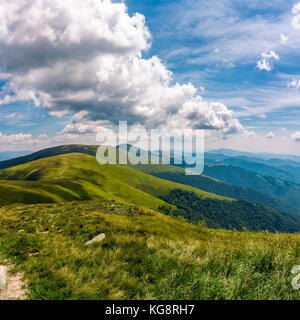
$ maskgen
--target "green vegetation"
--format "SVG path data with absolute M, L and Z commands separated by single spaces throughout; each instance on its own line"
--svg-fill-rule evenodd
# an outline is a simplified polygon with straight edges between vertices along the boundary
M 95 157 L 83 154 L 65 154 L 35 161 L 6 169 L 0 170 L 0 204 L 5 205 L 19 202 L 22 203 L 49 203 L 76 200 L 90 200 L 102 198 L 140 205 L 150 208 L 156 209 L 160 206 L 165 204 L 159 197 L 167 194 L 173 190 L 180 188 L 191 191 L 193 191 L 203 198 L 207 198 L 230 199 L 204 192 L 198 189 L 163 180 L 131 169 L 125 166 L 115 165 L 108 165 L 102 166 L 98 164 Z
M 59 203 L 77 200 L 84 201 L 102 199 L 113 200 L 124 203 L 140 205 L 155 210 L 159 209 L 170 214 L 177 209 L 174 215 L 180 215 L 191 221 L 205 220 L 210 227 L 223 228 L 233 228 L 240 229 L 245 226 L 250 230 L 256 231 L 263 230 L 287 232 L 299 231 L 299 222 L 289 216 L 261 205 L 254 206 L 251 202 L 239 201 L 204 191 L 198 188 L 166 180 L 141 172 L 143 170 L 148 172 L 152 168 L 157 173 L 162 174 L 162 170 L 168 168 L 177 174 L 184 169 L 163 165 L 154 167 L 149 165 L 133 167 L 109 164 L 102 166 L 97 163 L 95 156 L 84 154 L 67 154 L 41 159 L 17 166 L 0 170 L 0 205 L 7 205 L 15 203 L 33 204 L 44 203 Z M 188 198 L 190 202 L 190 193 L 194 196 L 196 205 L 191 208 L 192 204 L 187 203 Z M 91 150 L 86 146 L 82 151 Z M 181 196 L 176 198 L 181 189 Z
M 15 166 L 23 164 L 37 160 L 46 158 L 65 154 L 76 153 L 80 153 L 94 156 L 96 153 L 98 146 L 80 145 L 64 145 L 56 147 L 55 147 L 42 150 L 28 155 L 27 156 L 23 156 L 0 162 L 0 169 L 4 169 Z
M 239 232 L 219 230 L 212 230 L 189 224 L 153 211 L 134 206 L 128 206 L 105 200 L 94 202 L 71 202 L 63 204 L 33 205 L 16 205 L 0 208 L 0 253 L 16 265 L 15 271 L 23 270 L 28 286 L 28 298 L 33 299 L 300 299 L 300 291 L 293 290 L 291 283 L 293 277 L 291 270 L 295 264 L 299 264 L 299 253 L 300 235 Z M 101 233 L 106 233 L 105 241 L 86 247 L 84 243 Z
M 275 178 L 271 176 L 266 176 L 237 167 L 229 165 L 210 165 L 205 167 L 204 174 L 213 178 L 218 179 L 231 184 L 245 188 L 250 188 L 262 193 L 275 197 L 287 203 L 295 208 L 299 210 L 300 206 L 300 185 L 288 181 Z M 297 168 L 294 170 L 298 170 Z
M 228 165 L 236 167 L 265 176 L 269 176 L 273 177 L 277 179 L 289 181 L 299 184 L 300 180 L 299 165 L 296 163 L 297 166 L 283 165 L 286 161 L 282 161 L 274 159 L 268 161 L 264 161 L 251 158 L 244 157 L 227 157 L 223 155 L 216 155 L 208 154 L 207 161 L 206 163 L 222 165 Z M 281 161 L 281 166 L 277 163 Z
M 235 202 L 222 201 L 214 199 L 200 199 L 195 193 L 182 190 L 174 190 L 166 196 L 162 197 L 163 200 L 176 206 L 178 209 L 170 213 L 176 216 L 180 216 L 193 223 L 204 220 L 209 227 L 218 228 L 242 230 L 246 227 L 249 231 L 257 231 L 266 230 L 272 232 L 299 232 L 300 230 L 299 220 L 294 219 L 275 210 L 255 203 L 251 203 L 244 201 L 233 201 Z M 170 214 L 166 208 L 164 212 Z
M 300 293 L 291 287 L 293 265 L 300 264 L 300 234 L 279 234 L 275 231 L 290 232 L 300 231 L 299 222 L 288 215 L 262 205 L 233 199 L 247 195 L 228 184 L 203 176 L 194 181 L 192 177 L 183 179 L 182 169 L 166 165 L 151 166 L 99 165 L 95 158 L 96 147 L 73 145 L 43 150 L 32 155 L 0 163 L 0 187 L 0 263 L 14 263 L 14 271 L 23 271 L 29 299 L 253 299 L 300 299 Z M 288 210 L 288 206 L 270 197 L 265 199 L 258 193 L 250 192 L 251 200 L 256 196 L 258 201 L 272 201 L 272 205 Z M 102 232 L 106 235 L 104 240 L 89 246 L 84 244 Z M 215 229 L 208 229 L 205 225 L 216 228 L 244 230 L 243 232 Z M 274 232 L 251 233 L 259 230 L 267 230 Z
M 178 168 L 175 170 L 170 166 L 159 165 L 161 166 L 150 166 L 146 170 L 148 173 L 160 178 L 195 187 L 205 191 L 228 197 L 251 202 L 259 203 L 292 216 L 299 216 L 300 212 L 281 200 L 261 192 L 248 188 L 244 188 L 227 183 L 204 175 L 196 176 L 192 176 L 186 175 L 184 169 Z

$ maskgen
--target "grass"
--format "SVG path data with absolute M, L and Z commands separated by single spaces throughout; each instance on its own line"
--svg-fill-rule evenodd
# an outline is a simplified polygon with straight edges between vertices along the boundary
M 28 205 L 14 205 L 0 208 L 0 253 L 16 265 L 16 270 L 22 270 L 28 283 L 28 298 L 33 299 L 264 299 L 300 299 L 300 291 L 293 290 L 291 283 L 293 277 L 291 270 L 295 264 L 300 264 L 300 234 L 278 234 L 242 232 L 215 230 L 189 224 L 177 219 L 138 206 L 121 204 L 114 201 L 102 200 L 101 201 L 71 202 L 60 204 Z M 106 233 L 106 239 L 90 247 L 83 244 L 100 233 Z
M 76 200 L 93 200 L 101 198 L 140 205 L 153 209 L 163 205 L 171 207 L 159 198 L 176 189 L 182 189 L 192 191 L 203 198 L 214 198 L 228 200 L 232 199 L 219 196 L 191 187 L 168 181 L 154 177 L 121 165 L 108 165 L 102 166 L 98 164 L 94 156 L 83 154 L 64 154 L 34 161 L 14 167 L 0 170 L 0 205 L 6 205 L 16 203 L 52 203 Z

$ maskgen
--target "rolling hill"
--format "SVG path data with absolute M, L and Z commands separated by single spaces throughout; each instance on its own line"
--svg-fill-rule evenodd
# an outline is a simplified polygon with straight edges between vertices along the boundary
M 153 175 L 157 177 L 175 182 L 192 186 L 202 190 L 227 197 L 258 203 L 288 214 L 295 216 L 300 216 L 300 211 L 283 201 L 273 196 L 249 188 L 245 188 L 238 186 L 204 175 L 196 176 L 198 175 L 189 176 L 185 174 L 185 170 L 181 168 L 177 168 L 173 166 L 165 165 L 139 165 L 134 167 L 138 170 Z
M 227 198 L 202 191 L 198 189 L 160 179 L 134 170 L 125 166 L 117 165 L 106 165 L 102 166 L 98 164 L 95 157 L 84 154 L 66 154 L 38 160 L 14 167 L 0 170 L 0 180 L 4 180 L 6 185 L 10 181 L 16 181 L 24 183 L 37 183 L 37 186 L 45 184 L 50 185 L 57 185 L 63 187 L 68 188 L 68 183 L 71 183 L 68 190 L 72 193 L 77 196 L 77 199 L 87 200 L 99 196 L 123 201 L 135 203 L 131 197 L 135 197 L 137 202 L 141 192 L 147 195 L 151 195 L 151 198 L 164 195 L 175 189 L 183 189 L 192 191 L 202 198 L 216 198 L 222 200 L 231 200 Z M 139 191 L 138 196 L 133 195 Z
M 211 154 L 207 153 L 205 158 L 206 164 L 212 164 L 229 165 L 241 168 L 245 170 L 250 171 L 266 176 L 270 176 L 275 178 L 292 182 L 300 185 L 300 175 L 299 164 L 296 162 L 292 162 L 293 164 L 292 166 L 289 160 L 278 160 L 274 159 L 264 160 L 258 160 L 254 158 L 248 158 L 240 156 L 234 157 L 228 157 L 221 154 Z
M 64 145 L 45 149 L 32 153 L 28 155 L 19 157 L 4 161 L 0 161 L 0 169 L 4 169 L 15 166 L 23 164 L 37 160 L 46 158 L 65 154 L 76 153 L 81 153 L 90 155 L 95 156 L 98 146 L 82 145 Z
M 299 231 L 299 221 L 291 216 L 261 205 L 255 209 L 249 201 L 238 201 L 231 198 L 204 191 L 198 188 L 158 178 L 123 165 L 108 165 L 100 166 L 94 156 L 83 154 L 95 152 L 95 147 L 82 146 L 66 146 L 42 151 L 30 156 L 27 160 L 38 157 L 38 160 L 0 170 L 0 204 L 5 205 L 18 202 L 29 203 L 48 203 L 78 200 L 89 200 L 104 199 L 139 205 L 149 208 L 165 210 L 170 214 L 178 215 L 178 210 L 182 211 L 181 215 L 193 222 L 205 220 L 209 226 L 241 229 L 246 226 L 249 230 L 264 230 L 290 232 Z M 193 220 L 187 212 L 187 208 L 183 208 L 173 202 L 171 195 L 178 190 L 187 198 L 193 193 L 200 203 L 204 201 L 205 205 L 193 211 Z M 271 216 L 276 217 L 276 224 L 270 221 L 269 225 L 265 223 L 266 218 Z M 65 149 L 66 154 L 55 156 L 53 155 L 58 152 L 62 153 Z M 40 158 L 45 154 L 54 156 L 47 158 Z M 71 153 L 75 148 L 82 153 Z M 219 211 L 217 216 L 211 214 L 215 210 Z M 242 214 L 247 219 L 239 219 Z M 254 212 L 257 218 L 252 220 Z M 22 162 L 26 161 L 23 156 Z
M 264 176 L 260 174 L 253 172 L 237 167 L 229 165 L 209 165 L 205 167 L 204 174 L 206 175 L 240 187 L 245 188 L 252 189 L 279 199 L 285 202 L 299 211 L 300 205 L 300 185 L 294 183 L 286 180 L 283 180 L 269 176 Z
M 191 299 L 300 299 L 299 291 L 293 289 L 291 283 L 293 276 L 290 271 L 295 264 L 299 264 L 299 234 L 278 234 L 250 232 L 245 229 L 291 232 L 300 231 L 298 221 L 278 211 L 259 204 L 233 199 L 204 191 L 198 188 L 178 183 L 150 175 L 167 172 L 180 176 L 184 169 L 171 166 L 144 166 L 98 165 L 94 155 L 96 147 L 82 146 L 65 146 L 41 151 L 27 158 L 6 162 L 7 168 L 0 170 L 0 264 L 14 264 L 14 270 L 23 272 L 28 299 L 49 300 L 156 299 L 180 300 Z M 234 194 L 241 189 L 208 177 L 200 176 L 203 186 L 211 184 L 211 189 Z M 203 219 L 216 228 L 244 230 L 240 232 L 233 230 L 209 229 L 204 226 Z M 86 244 L 100 234 L 105 234 L 105 238 L 91 245 Z M 147 208 L 159 208 L 161 212 Z M 13 167 L 15 162 L 23 162 Z M 77 153 L 69 152 L 75 148 Z

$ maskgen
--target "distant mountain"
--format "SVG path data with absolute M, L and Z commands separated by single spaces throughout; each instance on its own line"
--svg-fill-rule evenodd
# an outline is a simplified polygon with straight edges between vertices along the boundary
M 204 174 L 206 175 L 240 187 L 252 189 L 279 199 L 287 203 L 293 207 L 298 210 L 300 209 L 300 185 L 289 181 L 276 178 L 270 176 L 266 176 L 238 167 L 230 165 L 209 165 L 205 167 Z
M 5 152 L 0 152 L 0 161 L 3 161 L 11 159 L 18 157 L 24 156 L 29 154 L 33 152 L 27 151 L 7 151 Z
M 81 153 L 91 155 L 95 155 L 97 150 L 98 146 L 81 145 L 63 145 L 61 146 L 44 149 L 40 151 L 32 153 L 28 155 L 19 157 L 12 159 L 0 162 L 0 169 L 4 169 L 15 166 L 27 163 L 33 161 L 49 157 L 51 157 L 64 154 L 77 153 Z
M 246 201 L 239 201 L 230 203 L 226 201 L 212 200 L 201 200 L 192 192 L 181 190 L 174 190 L 169 194 L 161 198 L 179 208 L 172 215 L 180 215 L 189 221 L 196 222 L 199 220 L 199 212 L 210 228 L 211 227 L 226 229 L 233 229 L 241 230 L 244 228 L 251 229 L 252 231 L 267 230 L 273 232 L 282 228 L 287 229 L 291 232 L 299 230 L 298 226 L 295 229 L 295 220 L 283 215 L 277 211 L 266 207 L 256 203 L 250 203 Z
M 290 160 L 286 161 L 277 159 L 263 160 L 253 160 L 256 158 L 245 158 L 240 156 L 236 157 L 228 157 L 221 154 L 213 154 L 209 153 L 205 155 L 205 164 L 222 164 L 231 165 L 237 167 L 263 175 L 270 176 L 300 184 L 300 167 L 293 162 L 292 166 L 288 165 L 290 162 Z
M 300 162 L 292 161 L 294 160 L 284 159 L 273 158 L 271 159 L 262 159 L 255 157 L 251 157 L 240 156 L 235 158 L 240 159 L 247 161 L 264 164 L 270 166 L 272 166 L 280 168 L 286 166 L 300 168 Z
M 234 157 L 243 156 L 253 158 L 258 158 L 267 160 L 274 159 L 291 160 L 296 162 L 300 162 L 300 156 L 287 154 L 276 154 L 260 152 L 249 152 L 220 148 L 222 149 L 211 150 L 206 152 L 206 154 L 221 154 L 228 157 Z
M 300 216 L 300 209 L 298 210 L 285 202 L 265 193 L 259 192 L 250 188 L 245 188 L 225 182 L 203 175 L 194 175 L 192 176 L 186 175 L 184 169 L 175 169 L 170 166 L 159 165 L 153 165 L 151 166 L 138 166 L 139 170 L 146 172 L 160 178 L 195 187 L 205 191 L 231 198 L 253 202 L 262 204 L 269 207 L 293 216 Z

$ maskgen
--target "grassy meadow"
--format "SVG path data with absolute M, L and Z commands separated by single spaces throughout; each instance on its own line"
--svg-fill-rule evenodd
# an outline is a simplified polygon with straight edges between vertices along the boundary
M 0 249 L 2 258 L 15 264 L 15 271 L 23 271 L 27 284 L 28 299 L 300 299 L 300 293 L 291 287 L 292 276 L 291 271 L 295 264 L 300 264 L 300 234 L 278 234 L 241 232 L 209 229 L 187 223 L 180 218 L 175 218 L 138 206 L 121 204 L 114 201 L 102 200 L 101 201 L 71 202 L 60 204 L 24 205 L 17 204 L 0 208 Z M 105 233 L 106 237 L 102 242 L 89 246 L 84 244 L 100 233 Z

